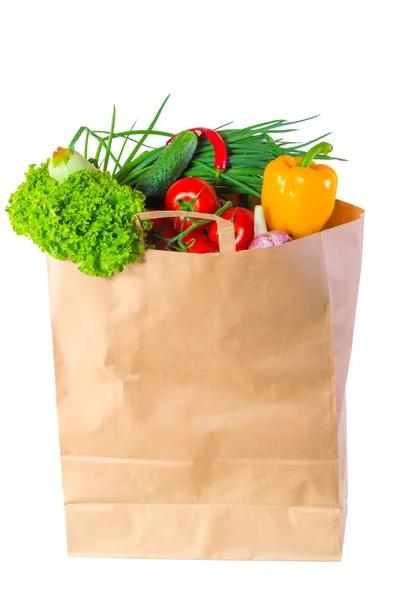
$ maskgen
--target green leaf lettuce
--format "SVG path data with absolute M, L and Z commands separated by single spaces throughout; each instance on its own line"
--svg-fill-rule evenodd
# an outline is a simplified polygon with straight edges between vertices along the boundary
M 71 174 L 60 184 L 49 176 L 48 161 L 38 167 L 30 165 L 25 180 L 11 196 L 6 210 L 15 233 L 28 237 L 43 251 L 60 260 L 72 260 L 84 274 L 95 276 L 112 276 L 116 273 L 121 272 L 126 265 L 136 262 L 145 247 L 140 239 L 140 233 L 134 224 L 135 216 L 145 210 L 145 196 L 140 192 L 118 183 L 108 172 L 83 170 Z M 143 230 L 152 228 L 148 221 L 143 224 Z

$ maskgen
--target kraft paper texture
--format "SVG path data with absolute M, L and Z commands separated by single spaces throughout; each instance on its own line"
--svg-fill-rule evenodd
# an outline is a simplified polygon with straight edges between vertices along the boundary
M 221 253 L 189 254 L 147 250 L 141 260 L 111 279 L 89 277 L 79 272 L 75 264 L 48 259 L 48 265 L 61 457 L 68 547 L 70 556 L 223 559 L 341 560 L 347 505 L 345 389 L 350 356 L 361 264 L 363 225 L 363 210 L 338 200 L 331 221 L 323 232 L 275 247 L 235 253 L 232 225 L 220 218 Z

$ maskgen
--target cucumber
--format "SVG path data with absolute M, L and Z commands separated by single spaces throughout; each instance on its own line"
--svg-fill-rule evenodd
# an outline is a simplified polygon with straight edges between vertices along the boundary
M 176 181 L 187 167 L 191 160 L 197 147 L 198 137 L 194 132 L 188 131 L 184 131 L 175 136 L 170 143 L 163 151 L 152 167 L 141 176 L 136 182 L 135 189 L 142 191 L 147 198 L 159 198 L 165 195 L 170 186 Z

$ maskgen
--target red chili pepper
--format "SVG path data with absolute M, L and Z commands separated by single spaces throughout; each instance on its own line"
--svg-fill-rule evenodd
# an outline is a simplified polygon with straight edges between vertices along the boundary
M 199 127 L 189 129 L 189 131 L 195 132 L 199 135 L 203 135 L 207 139 L 210 141 L 214 149 L 215 154 L 215 158 L 214 167 L 217 171 L 221 172 L 226 170 L 228 158 L 226 145 L 223 139 L 220 134 L 215 131 L 211 129 Z M 176 135 L 175 135 L 166 142 L 166 145 L 168 145 Z

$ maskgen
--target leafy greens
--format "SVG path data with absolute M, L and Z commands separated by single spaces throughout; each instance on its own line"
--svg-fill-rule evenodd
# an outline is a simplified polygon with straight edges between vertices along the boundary
M 39 166 L 31 165 L 24 181 L 11 196 L 6 210 L 15 233 L 28 237 L 43 251 L 60 260 L 70 260 L 79 266 L 79 270 L 88 275 L 110 277 L 123 270 L 126 265 L 136 262 L 145 246 L 141 240 L 139 229 L 134 226 L 135 215 L 145 210 L 145 197 L 142 193 L 124 185 L 120 185 L 108 172 L 83 170 L 71 174 L 60 184 L 49 176 L 48 160 Z M 145 230 L 151 227 L 148 221 L 141 226 Z

